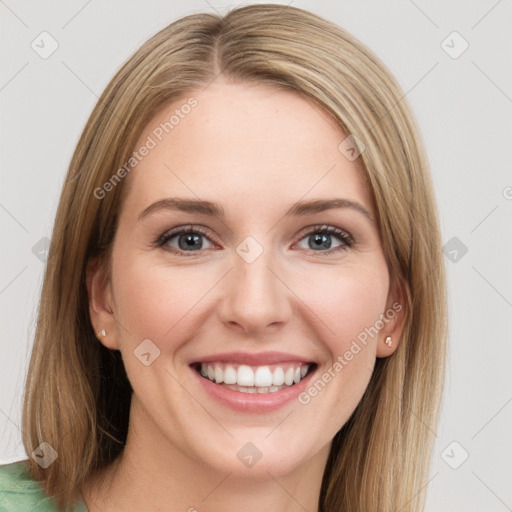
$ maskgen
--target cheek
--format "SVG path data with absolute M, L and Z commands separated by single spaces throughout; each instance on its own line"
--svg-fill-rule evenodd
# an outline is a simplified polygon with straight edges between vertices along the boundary
M 315 418 L 326 417 L 324 428 L 326 437 L 334 435 L 349 418 L 359 403 L 370 381 L 376 358 L 377 338 L 375 326 L 385 308 L 388 290 L 388 271 L 380 265 L 346 269 L 331 279 L 322 281 L 327 285 L 319 285 L 309 292 L 307 305 L 322 319 L 321 342 L 327 353 L 327 358 L 305 392 L 299 396 L 299 402 L 306 407 L 312 407 L 315 411 Z
M 193 266 L 172 268 L 166 265 L 155 262 L 152 258 L 134 255 L 133 257 L 113 257 L 113 287 L 115 294 L 116 318 L 124 328 L 123 337 L 130 336 L 134 341 L 146 338 L 154 340 L 158 344 L 174 329 L 177 333 L 186 323 L 201 299 L 215 283 L 214 276 L 194 271 Z
M 334 357 L 348 349 L 352 342 L 359 335 L 366 332 L 372 328 L 384 312 L 387 299 L 389 283 L 387 269 L 381 261 L 377 259 L 373 264 L 353 266 L 338 269 L 327 276 L 310 282 L 308 289 L 303 289 L 302 296 L 307 297 L 306 303 L 318 316 L 324 324 L 325 337 L 324 342 Z M 368 336 L 368 344 L 376 342 L 376 336 Z

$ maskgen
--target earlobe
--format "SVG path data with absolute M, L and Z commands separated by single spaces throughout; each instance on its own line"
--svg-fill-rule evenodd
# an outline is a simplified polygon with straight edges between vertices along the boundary
M 377 353 L 377 357 L 381 358 L 390 356 L 397 349 L 401 339 L 405 323 L 406 316 L 406 304 L 405 300 L 406 294 L 404 285 L 394 285 L 392 293 L 389 294 L 388 306 L 383 314 L 383 327 L 378 336 Z
M 112 300 L 111 286 L 102 261 L 95 259 L 87 263 L 86 282 L 88 294 L 89 312 L 92 326 L 96 336 L 103 345 L 110 349 L 118 349 L 117 331 L 115 328 L 115 321 Z

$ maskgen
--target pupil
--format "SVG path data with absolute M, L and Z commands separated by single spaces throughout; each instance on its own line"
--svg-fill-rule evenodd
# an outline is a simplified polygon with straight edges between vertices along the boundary
M 192 235 L 187 235 L 180 237 L 180 243 L 179 241 L 180 248 L 184 250 L 188 250 L 191 248 L 200 248 L 201 246 L 201 240 L 199 235 L 195 234 L 190 234 Z
M 330 235 L 322 234 L 317 234 L 313 236 L 314 241 L 313 246 L 310 243 L 310 247 L 314 249 L 317 248 L 322 248 L 329 249 L 331 245 Z

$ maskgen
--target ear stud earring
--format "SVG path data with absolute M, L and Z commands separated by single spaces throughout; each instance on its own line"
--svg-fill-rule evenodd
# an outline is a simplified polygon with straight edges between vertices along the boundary
M 106 335 L 106 331 L 107 330 L 103 329 L 96 334 L 98 335 L 96 335 L 99 340 L 102 338 L 100 337 L 105 337 Z
M 391 337 L 388 336 L 385 341 L 386 345 L 389 347 L 391 347 L 392 343 L 392 341 Z

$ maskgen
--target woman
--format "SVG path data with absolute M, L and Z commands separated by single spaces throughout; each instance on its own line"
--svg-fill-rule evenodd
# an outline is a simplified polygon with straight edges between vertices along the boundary
M 443 378 L 446 330 L 445 281 L 438 221 L 426 156 L 404 95 L 377 57 L 345 31 L 305 10 L 279 5 L 249 5 L 220 16 L 199 13 L 176 21 L 147 41 L 113 78 L 91 115 L 74 154 L 57 213 L 42 294 L 38 325 L 26 388 L 23 423 L 25 447 L 30 459 L 1 468 L 4 510 L 216 510 L 420 511 L 422 507 Z

